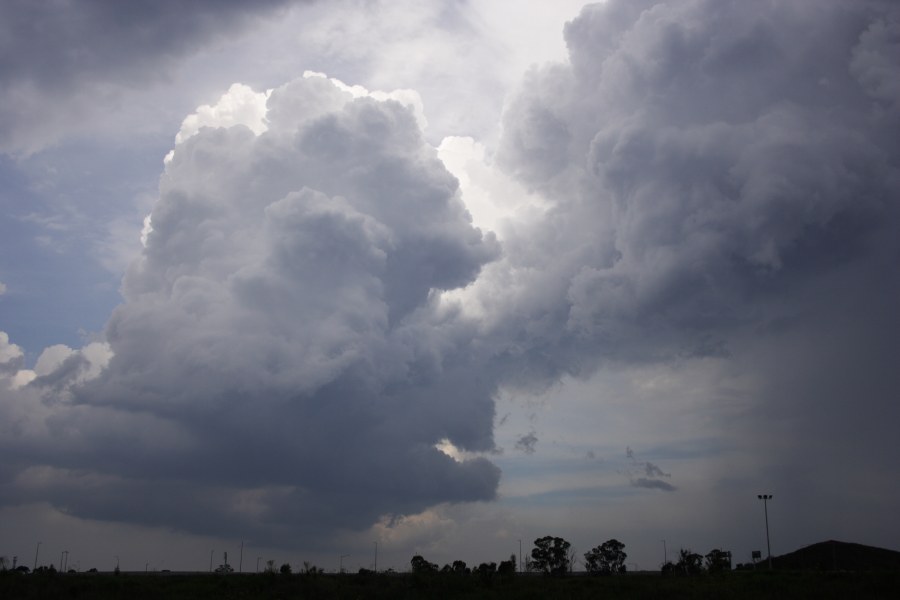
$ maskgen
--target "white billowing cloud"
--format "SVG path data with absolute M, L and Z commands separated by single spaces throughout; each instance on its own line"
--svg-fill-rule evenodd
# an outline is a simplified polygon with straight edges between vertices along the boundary
M 109 346 L 103 342 L 92 342 L 77 350 L 61 344 L 48 347 L 41 353 L 36 362 L 33 370 L 37 377 L 48 377 L 57 372 L 73 359 L 78 358 L 85 362 L 81 371 L 71 384 L 97 377 L 107 365 L 112 356 Z
M 0 331 L 0 368 L 5 370 L 10 369 L 17 368 L 24 355 L 20 347 L 10 341 L 7 332 Z
M 42 455 L 41 484 L 25 486 L 22 494 L 63 499 L 72 515 L 170 525 L 195 532 L 244 530 L 257 538 L 280 544 L 302 532 L 314 539 L 338 528 L 364 529 L 386 514 L 413 514 L 437 503 L 491 499 L 496 492 L 499 470 L 476 453 L 492 449 L 494 378 L 466 379 L 483 351 L 474 344 L 475 326 L 437 301 L 440 293 L 469 285 L 500 251 L 494 236 L 473 227 L 454 179 L 422 137 L 413 106 L 352 91 L 326 78 L 312 76 L 290 82 L 267 95 L 266 128 L 256 132 L 236 120 L 261 113 L 234 109 L 242 97 L 252 104 L 254 96 L 235 86 L 217 106 L 231 106 L 230 112 L 213 107 L 199 111 L 207 122 L 177 144 L 160 181 L 160 195 L 145 226 L 143 254 L 128 269 L 121 288 L 124 299 L 107 324 L 106 345 L 75 350 L 55 345 L 40 355 L 28 394 L 54 394 L 63 401 L 51 422 L 66 422 L 66 434 L 55 439 L 72 459 L 63 466 Z M 161 498 L 135 512 L 105 504 L 109 496 Z M 462 452 L 456 460 L 434 447 L 444 441 Z M 124 434 L 132 438 L 127 452 L 114 451 Z M 211 127 L 217 117 L 231 126 Z
M 353 98 L 360 98 L 369 97 L 379 101 L 394 100 L 406 106 L 412 110 L 420 130 L 424 131 L 427 127 L 427 120 L 425 116 L 423 103 L 418 91 L 411 89 L 399 89 L 388 92 L 377 90 L 371 91 L 360 85 L 349 85 L 335 78 L 329 78 L 326 74 L 308 70 L 303 73 L 303 78 L 317 77 L 326 78 L 340 90 L 350 93 Z
M 140 234 L 140 240 L 142 247 L 146 248 L 150 233 L 152 232 L 152 215 L 148 213 L 144 218 L 142 222 L 142 226 Z
M 176 145 L 182 143 L 199 132 L 202 127 L 219 128 L 226 128 L 238 125 L 245 126 L 257 135 L 267 130 L 266 120 L 266 102 L 271 90 L 264 92 L 255 92 L 248 86 L 238 83 L 234 83 L 225 94 L 220 97 L 215 105 L 200 105 L 195 112 L 185 117 L 175 138 Z M 169 163 L 174 153 L 174 149 L 166 155 L 165 162 Z M 144 225 L 145 229 L 149 226 L 149 219 L 145 219 Z
M 75 351 L 67 346 L 59 344 L 45 349 L 38 358 L 34 368 L 35 373 L 40 376 L 48 375 L 59 368 L 65 360 L 75 354 Z
M 175 139 L 176 144 L 181 143 L 199 132 L 201 127 L 226 128 L 236 125 L 244 125 L 258 135 L 266 130 L 265 116 L 266 112 L 266 101 L 271 90 L 264 92 L 255 92 L 248 86 L 235 82 L 226 93 L 222 95 L 215 105 L 200 105 L 195 112 L 185 118 Z
M 38 359 L 34 369 L 24 368 L 24 356 L 20 348 L 11 342 L 5 332 L 0 332 L 0 428 L 0 440 L 5 450 L 7 470 L 0 472 L 0 502 L 12 498 L 27 501 L 35 496 L 27 489 L 37 478 L 44 479 L 41 475 L 52 469 L 45 461 L 57 450 L 81 452 L 80 444 L 71 442 L 80 436 L 99 433 L 103 426 L 99 421 L 88 427 L 78 427 L 77 421 L 87 416 L 71 405 L 73 386 L 96 377 L 108 363 L 110 356 L 109 348 L 105 343 L 94 342 L 77 351 L 60 344 L 47 348 Z M 105 425 L 114 425 L 112 421 L 106 421 Z
M 24 354 L 19 346 L 9 341 L 8 333 L 0 331 L 0 379 L 5 380 L 8 389 L 12 391 L 20 389 L 34 382 L 36 386 L 49 389 L 54 400 L 69 398 L 69 391 L 73 385 L 85 382 L 98 376 L 108 363 L 112 355 L 109 346 L 103 342 L 93 342 L 77 350 L 61 344 L 48 347 L 41 353 L 32 369 L 24 368 Z M 15 393 L 11 392 L 9 400 L 12 404 L 21 403 L 21 399 L 16 397 Z

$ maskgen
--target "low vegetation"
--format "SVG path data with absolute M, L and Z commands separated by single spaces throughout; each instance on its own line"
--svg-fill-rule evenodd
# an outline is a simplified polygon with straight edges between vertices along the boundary
M 10 571 L 0 574 L 0 598 L 23 600 L 43 598 L 69 598 L 90 599 L 126 598 L 133 600 L 164 598 L 175 600 L 278 598 L 380 598 L 405 599 L 452 598 L 520 599 L 657 598 L 790 598 L 843 599 L 847 598 L 888 599 L 900 598 L 900 571 L 860 572 L 798 572 L 758 570 L 694 577 L 662 577 L 658 574 L 629 574 L 617 577 L 591 577 L 582 575 L 548 576 L 525 574 L 484 578 L 473 571 L 468 576 L 437 572 L 423 578 L 421 574 L 262 574 L 120 574 L 23 574 Z
M 810 598 L 823 599 L 856 597 L 880 599 L 900 597 L 900 569 L 884 568 L 889 562 L 878 563 L 883 570 L 842 570 L 732 569 L 730 552 L 715 548 L 704 556 L 685 548 L 679 551 L 677 562 L 667 562 L 660 572 L 627 573 L 625 545 L 612 538 L 583 554 L 585 571 L 573 572 L 576 558 L 569 543 L 562 538 L 547 536 L 537 539 L 525 563 L 525 572 L 519 571 L 515 554 L 499 563 L 485 562 L 470 568 L 462 559 L 440 566 L 419 555 L 412 556 L 408 573 L 374 572 L 362 568 L 357 574 L 329 573 L 305 561 L 295 572 L 287 562 L 277 569 L 274 561 L 267 561 L 264 572 L 256 574 L 238 574 L 226 563 L 212 573 L 137 573 L 57 572 L 53 567 L 41 567 L 29 574 L 27 567 L 0 569 L 0 598 L 20 599 L 59 598 L 141 600 L 147 598 L 187 599 L 276 598 L 378 598 L 407 599 L 450 598 L 542 599 L 633 598 Z M 861 547 L 833 542 L 826 546 L 834 563 L 842 550 L 845 557 L 862 553 Z M 809 552 L 819 552 L 818 545 L 809 547 Z M 866 557 L 878 556 L 867 550 Z

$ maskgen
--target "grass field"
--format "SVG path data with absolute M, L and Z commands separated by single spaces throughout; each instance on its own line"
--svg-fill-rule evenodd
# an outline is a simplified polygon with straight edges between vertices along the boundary
M 0 598 L 7 600 L 59 598 L 98 599 L 119 598 L 132 600 L 165 598 L 170 600 L 185 599 L 379 598 L 390 599 L 441 598 L 579 599 L 596 598 L 723 598 L 892 599 L 900 598 L 900 572 L 762 572 L 738 572 L 692 577 L 662 577 L 657 574 L 633 574 L 611 577 L 572 576 L 568 577 L 516 576 L 484 580 L 474 575 L 366 575 L 168 574 L 36 574 L 0 573 Z

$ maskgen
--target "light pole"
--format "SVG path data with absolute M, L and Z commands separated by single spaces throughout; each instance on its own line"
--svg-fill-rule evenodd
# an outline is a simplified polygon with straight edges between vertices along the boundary
M 667 556 L 666 540 L 664 539 L 663 539 L 659 541 L 661 541 L 663 545 L 664 551 L 664 562 L 663 564 L 664 566 L 668 563 Z
M 212 549 L 210 553 L 210 556 L 209 571 L 212 572 L 213 558 L 214 553 L 214 549 Z
M 765 523 L 766 527 L 767 547 L 767 551 L 769 567 L 770 571 L 772 568 L 772 558 L 770 545 L 769 532 L 768 520 L 767 513 L 767 501 L 774 497 L 770 494 L 758 494 L 758 499 L 763 500 L 764 505 Z
M 42 543 L 40 540 L 37 544 L 36 552 L 35 557 L 34 566 L 33 570 L 36 570 L 37 568 L 38 559 L 39 549 Z
M 377 572 L 377 561 L 378 547 L 378 543 L 376 540 L 374 543 L 375 549 L 374 562 L 374 566 L 373 570 L 376 574 Z
M 63 572 L 67 572 L 67 570 L 69 551 L 67 550 L 64 551 L 65 558 L 63 566 Z
M 343 574 L 344 573 L 343 566 L 343 558 L 351 556 L 348 554 L 342 554 L 344 555 L 340 555 L 340 560 L 339 565 L 340 563 L 339 570 L 339 574 Z
M 259 570 L 259 562 L 261 558 L 262 557 L 257 557 L 256 566 L 256 571 L 258 574 Z

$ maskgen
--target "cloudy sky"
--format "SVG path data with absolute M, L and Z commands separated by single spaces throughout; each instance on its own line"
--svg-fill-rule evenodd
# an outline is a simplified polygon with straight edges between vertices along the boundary
M 244 571 L 262 560 L 312 561 L 328 569 L 373 567 L 403 569 L 417 552 L 432 561 L 498 562 L 543 535 L 565 536 L 579 555 L 613 536 L 625 543 L 631 568 L 659 568 L 664 550 L 725 548 L 741 563 L 766 545 L 761 493 L 768 493 L 773 554 L 831 538 L 899 549 L 900 368 L 900 7 L 887 0 L 772 1 L 702 0 L 517 3 L 502 0 L 194 2 L 80 0 L 54 3 L 3 2 L 0 14 L 0 555 L 48 563 L 68 549 L 70 566 L 203 569 L 244 548 Z

